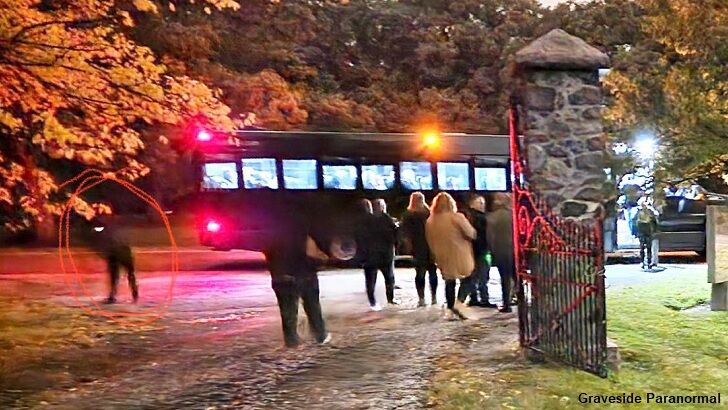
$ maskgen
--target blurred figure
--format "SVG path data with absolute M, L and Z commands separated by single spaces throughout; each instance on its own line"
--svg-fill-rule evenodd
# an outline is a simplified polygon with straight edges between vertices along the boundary
M 430 211 L 425 201 L 424 195 L 420 192 L 415 192 L 410 195 L 409 205 L 403 217 L 402 224 L 403 235 L 414 260 L 416 275 L 415 282 L 419 300 L 418 306 L 425 306 L 425 276 L 429 273 L 429 279 L 431 295 L 431 305 L 437 305 L 437 288 L 438 284 L 437 271 L 435 264 L 433 263 L 426 237 L 425 230 L 426 222 L 430 215 Z
M 493 200 L 492 207 L 492 211 L 488 215 L 488 227 L 489 243 L 492 255 L 492 264 L 497 267 L 501 278 L 501 287 L 503 303 L 499 311 L 504 313 L 511 312 L 511 302 L 513 297 L 512 290 L 516 280 L 516 274 L 513 241 L 513 230 L 512 201 L 508 194 L 496 194 Z
M 361 214 L 357 223 L 356 242 L 360 260 L 364 269 L 367 294 L 369 303 L 372 310 L 377 311 L 381 310 L 381 306 L 376 302 L 375 293 L 377 275 L 380 270 L 384 276 L 387 300 L 389 304 L 399 304 L 394 298 L 394 256 L 397 237 L 397 228 L 395 222 L 386 212 L 386 203 L 382 200 L 377 200 L 373 203 L 364 199 L 361 203 Z
M 317 274 L 319 265 L 328 260 L 328 255 L 321 250 L 312 236 L 312 223 L 305 213 L 288 204 L 271 206 L 271 220 L 269 225 L 272 229 L 271 236 L 264 252 L 272 280 L 272 287 L 276 296 L 280 312 L 285 345 L 289 347 L 298 346 L 301 342 L 297 330 L 299 302 L 301 300 L 314 338 L 319 343 L 326 343 L 331 339 L 326 330 L 319 299 L 319 283 Z
M 652 247 L 652 242 L 657 231 L 657 218 L 655 213 L 651 208 L 647 200 L 643 199 L 640 204 L 639 209 L 636 215 L 636 222 L 640 246 L 640 257 L 642 269 L 651 269 L 655 267 L 654 263 Z
M 485 198 L 480 195 L 473 195 L 468 202 L 468 207 L 462 211 L 472 226 L 476 229 L 477 235 L 476 239 L 472 242 L 475 262 L 475 269 L 472 276 L 472 289 L 470 295 L 469 306 L 477 306 L 491 308 L 498 307 L 489 301 L 488 285 L 489 279 L 490 264 L 487 259 L 489 252 L 487 221 L 485 210 L 486 206 Z
M 109 296 L 105 299 L 104 303 L 109 304 L 113 304 L 117 302 L 117 291 L 122 268 L 126 271 L 128 283 L 135 304 L 139 298 L 139 291 L 136 279 L 135 272 L 133 253 L 128 240 L 126 239 L 117 223 L 114 223 L 110 217 L 99 217 L 85 224 L 84 231 L 84 241 L 90 248 L 94 250 L 105 259 L 109 276 L 110 286 Z
M 470 290 L 471 275 L 475 267 L 473 256 L 472 241 L 476 239 L 477 232 L 463 215 L 458 213 L 455 201 L 449 194 L 442 192 L 436 196 L 431 210 L 431 214 L 426 223 L 426 238 L 435 262 L 440 269 L 446 284 L 445 289 L 448 310 L 447 314 L 449 319 L 454 315 L 462 319 L 466 319 L 462 304 Z M 458 304 L 456 305 L 455 290 L 456 282 L 459 278 L 461 283 L 457 298 Z
M 382 198 L 377 198 L 372 201 L 373 209 L 373 214 L 376 216 L 381 215 L 385 215 L 394 222 L 395 230 L 395 242 L 393 247 L 392 256 L 392 265 L 391 269 L 392 273 L 392 278 L 394 285 L 395 290 L 402 289 L 396 283 L 396 278 L 394 274 L 394 262 L 396 251 L 396 244 L 398 240 L 399 221 L 395 218 L 388 214 L 386 201 Z

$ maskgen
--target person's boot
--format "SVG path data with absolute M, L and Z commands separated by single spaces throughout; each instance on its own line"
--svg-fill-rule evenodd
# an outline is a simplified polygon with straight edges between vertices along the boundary
M 419 297 L 418 306 L 419 307 L 425 307 L 426 305 L 426 303 L 424 297 Z
M 115 304 L 117 301 L 115 296 L 114 295 L 110 295 L 110 296 L 105 299 L 104 299 L 103 303 L 106 304 Z
M 438 303 L 437 299 L 437 295 L 434 291 L 431 295 L 431 305 L 437 305 Z
M 386 287 L 386 291 L 387 299 L 388 303 L 392 305 L 396 305 L 400 304 L 400 302 L 394 298 L 394 285 L 389 285 L 387 286 Z

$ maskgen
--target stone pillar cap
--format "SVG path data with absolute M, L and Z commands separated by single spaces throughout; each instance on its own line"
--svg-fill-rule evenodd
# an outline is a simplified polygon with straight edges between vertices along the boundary
M 572 70 L 592 70 L 608 67 L 610 62 L 607 55 L 583 40 L 560 29 L 554 29 L 531 43 L 516 53 L 515 58 L 516 63 L 522 67 L 533 68 Z

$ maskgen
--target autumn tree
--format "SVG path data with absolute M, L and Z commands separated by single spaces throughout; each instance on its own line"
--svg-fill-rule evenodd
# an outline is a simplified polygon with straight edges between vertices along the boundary
M 160 5 L 148 0 L 118 1 L 95 0 L 0 0 L 0 119 L 0 224 L 12 231 L 27 228 L 37 221 L 46 221 L 59 212 L 68 195 L 58 189 L 59 175 L 79 165 L 111 170 L 122 169 L 121 176 L 132 180 L 149 173 L 149 168 L 136 159 L 144 145 L 140 132 L 147 127 L 157 124 L 180 124 L 190 118 L 203 116 L 206 120 L 223 130 L 232 128 L 228 107 L 219 101 L 218 93 L 200 81 L 184 76 L 172 75 L 151 50 L 136 43 L 128 33 L 139 16 L 158 13 Z M 238 7 L 232 0 L 210 0 L 198 6 L 209 11 Z M 90 218 L 100 208 L 78 198 L 73 205 L 77 212 Z

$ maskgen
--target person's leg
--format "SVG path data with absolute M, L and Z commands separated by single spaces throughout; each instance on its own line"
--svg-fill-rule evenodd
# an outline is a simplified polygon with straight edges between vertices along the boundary
M 107 269 L 109 274 L 110 282 L 110 291 L 109 295 L 107 299 L 107 303 L 115 303 L 118 286 L 120 265 L 115 255 L 107 255 Z
M 134 302 L 138 302 L 139 294 L 138 286 L 135 274 L 134 262 L 132 253 L 131 248 L 125 247 L 123 250 L 123 265 L 127 272 L 127 278 L 129 286 Z
M 274 285 L 273 288 L 276 295 L 280 312 L 285 345 L 289 347 L 294 347 L 300 344 L 300 339 L 297 332 L 298 308 L 298 304 L 299 296 L 294 284 L 290 284 Z
M 445 294 L 446 298 L 447 308 L 453 310 L 455 301 L 455 296 L 456 280 L 445 280 Z
M 482 264 L 481 270 L 478 282 L 478 290 L 480 294 L 480 299 L 483 304 L 490 306 L 489 296 L 488 283 L 490 279 L 490 272 L 491 266 L 484 260 Z
M 501 286 L 503 302 L 500 311 L 503 312 L 511 312 L 511 296 L 512 282 L 515 277 L 515 267 L 513 261 L 505 261 L 498 261 L 497 266 L 501 279 Z
M 460 285 L 457 298 L 461 303 L 465 301 L 466 298 L 471 291 L 473 282 L 473 278 L 471 274 L 471 276 L 464 278 L 460 280 Z
M 387 301 L 390 304 L 397 304 L 394 298 L 394 293 L 395 281 L 393 267 L 393 262 L 380 267 L 384 277 Z
M 315 338 L 318 343 L 323 343 L 326 339 L 328 335 L 326 331 L 320 303 L 320 295 L 318 278 L 315 272 L 298 282 L 298 290 L 303 302 L 304 310 L 308 318 L 309 326 Z
M 652 243 L 652 236 L 650 235 L 651 236 L 646 236 L 645 240 L 645 244 L 647 259 L 646 265 L 650 268 L 654 266 L 653 262 Z
M 640 247 L 640 261 L 641 267 L 645 268 L 646 266 L 645 258 L 646 256 L 646 240 L 644 236 L 640 235 L 639 239 Z
M 376 281 L 378 272 L 376 268 L 369 267 L 365 267 L 364 269 L 366 285 L 366 289 L 368 300 L 371 307 L 376 305 L 375 293 Z
M 428 267 L 431 296 L 431 304 L 436 305 L 437 303 L 437 291 L 438 285 L 437 268 L 433 263 Z
M 419 264 L 415 266 L 415 280 L 416 288 L 419 300 L 419 305 L 422 306 L 426 303 L 424 302 L 425 282 L 425 278 L 427 267 Z

